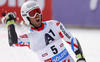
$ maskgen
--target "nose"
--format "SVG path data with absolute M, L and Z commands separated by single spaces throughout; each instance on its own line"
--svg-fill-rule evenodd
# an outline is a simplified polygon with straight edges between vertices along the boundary
M 39 16 L 38 12 L 35 17 L 36 18 L 40 17 Z

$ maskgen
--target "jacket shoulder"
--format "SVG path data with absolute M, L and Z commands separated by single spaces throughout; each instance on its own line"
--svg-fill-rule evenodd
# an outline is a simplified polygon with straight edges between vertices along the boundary
M 56 27 L 59 23 L 60 25 L 60 22 L 56 20 L 50 20 L 45 22 L 50 25 L 56 25 Z

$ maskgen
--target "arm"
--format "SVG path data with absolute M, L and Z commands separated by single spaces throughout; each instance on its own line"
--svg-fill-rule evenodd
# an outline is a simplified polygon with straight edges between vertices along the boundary
M 79 62 L 83 60 L 85 61 L 83 62 L 86 62 L 85 58 L 83 54 L 81 46 L 78 40 L 76 38 L 77 45 L 78 43 L 78 48 L 75 52 L 77 59 L 78 59 L 77 62 Z
M 76 56 L 77 60 L 77 62 L 82 62 L 80 61 L 86 62 L 86 61 L 83 54 L 79 41 L 70 34 L 70 32 L 68 32 L 68 31 L 64 26 L 62 23 L 58 22 L 55 24 L 57 25 L 59 30 L 59 34 L 61 37 L 62 38 L 70 45 L 72 49 Z
M 11 12 L 12 13 L 8 13 L 5 17 L 6 17 L 6 21 L 8 29 L 8 37 L 9 45 L 15 47 L 21 47 L 26 46 L 30 48 L 30 43 L 27 35 L 26 34 L 22 35 L 18 38 L 15 30 L 15 26 L 14 26 L 16 18 L 16 14 Z
M 18 42 L 17 37 L 17 36 L 14 25 L 12 24 L 8 26 L 8 37 L 9 45 L 12 46 L 12 44 L 17 43 Z
M 9 45 L 12 46 L 12 44 L 17 43 L 18 42 L 17 37 L 16 31 L 15 30 L 15 26 L 14 26 L 16 18 L 16 14 L 11 12 L 7 14 L 6 14 L 5 18 L 6 16 L 6 22 L 8 29 L 8 37 Z

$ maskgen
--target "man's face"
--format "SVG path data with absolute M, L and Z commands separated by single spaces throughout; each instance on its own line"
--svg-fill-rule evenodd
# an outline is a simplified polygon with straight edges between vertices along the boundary
M 36 27 L 40 27 L 42 23 L 42 20 L 41 20 L 41 15 L 38 15 L 38 14 L 34 18 L 29 18 L 31 23 L 33 24 L 32 27 L 34 28 L 34 26 Z M 35 25 L 33 26 L 33 25 Z

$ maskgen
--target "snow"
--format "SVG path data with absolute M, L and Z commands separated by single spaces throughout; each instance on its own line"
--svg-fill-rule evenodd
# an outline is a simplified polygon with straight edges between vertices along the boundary
M 8 34 L 7 36 L 8 32 L 7 34 L 7 28 L 4 28 L 4 24 L 0 24 L 0 62 L 40 62 L 40 61 L 35 53 L 31 50 L 26 47 L 20 47 L 22 48 L 18 47 L 10 47 L 8 43 L 8 36 L 7 38 Z M 68 29 L 73 36 L 77 38 L 78 38 L 79 42 L 80 42 L 83 52 L 87 61 L 88 62 L 100 62 L 100 58 L 99 60 L 100 56 L 99 57 L 100 53 L 100 45 L 99 47 L 100 41 L 99 42 L 100 34 L 100 29 L 76 29 L 68 28 Z M 18 35 L 24 34 L 25 33 L 29 30 L 29 26 L 21 25 L 15 25 L 16 27 L 16 31 Z M 69 46 L 65 43 L 63 44 L 65 44 L 67 49 L 68 49 L 75 60 L 76 60 L 72 51 Z

